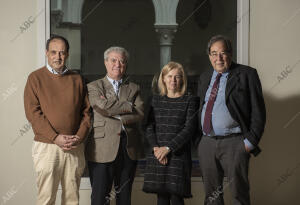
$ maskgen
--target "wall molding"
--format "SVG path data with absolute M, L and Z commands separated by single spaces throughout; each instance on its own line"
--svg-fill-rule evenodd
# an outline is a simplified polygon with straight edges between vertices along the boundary
M 251 12 L 250 8 L 250 4 L 249 0 L 238 0 L 237 3 L 237 63 L 248 65 L 249 63 L 249 37 L 250 17 L 250 12 Z

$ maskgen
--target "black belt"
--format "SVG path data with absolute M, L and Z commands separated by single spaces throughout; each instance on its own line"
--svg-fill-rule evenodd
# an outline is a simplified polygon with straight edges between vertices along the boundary
M 241 137 L 242 134 L 240 133 L 236 133 L 232 134 L 224 136 L 208 136 L 204 135 L 204 137 L 213 138 L 211 139 L 219 140 L 231 138 L 236 137 Z

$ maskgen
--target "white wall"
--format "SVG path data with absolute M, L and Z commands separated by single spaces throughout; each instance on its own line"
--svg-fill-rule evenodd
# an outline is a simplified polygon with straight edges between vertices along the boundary
M 300 70 L 300 53 L 298 36 L 300 36 L 300 0 L 252 0 L 250 4 L 250 52 L 249 61 L 250 65 L 257 68 L 260 75 L 264 91 L 268 114 L 266 131 L 261 143 L 263 151 L 259 157 L 252 159 L 250 173 L 252 200 L 254 205 L 270 204 L 274 205 L 291 204 L 298 204 L 298 194 L 300 187 L 300 151 L 298 147 L 300 143 L 299 132 L 300 119 L 299 96 L 300 84 L 299 80 Z M 27 75 L 44 63 L 37 60 L 37 56 L 42 54 L 37 52 L 38 41 L 45 37 L 37 35 L 37 23 L 39 17 L 21 34 L 20 27 L 23 22 L 37 15 L 39 11 L 37 5 L 41 0 L 20 1 L 16 0 L 1 0 L 0 5 L 0 66 L 1 72 L 0 79 L 0 112 L 1 132 L 0 157 L 1 165 L 0 204 L 34 204 L 36 195 L 35 180 L 32 164 L 31 153 L 31 148 L 33 133 L 23 128 L 27 123 L 24 113 L 23 104 L 23 91 Z M 194 199 L 186 204 L 202 204 L 203 193 L 201 184 L 196 182 L 193 186 Z M 144 203 L 155 204 L 153 196 L 143 194 L 139 191 L 134 194 L 134 205 Z M 81 204 L 88 204 L 90 190 L 81 190 Z M 290 71 L 282 77 L 279 84 L 277 80 L 283 70 Z M 139 190 L 142 182 L 137 182 L 133 190 Z
M 300 122 L 300 43 L 299 41 L 300 29 L 300 0 L 252 0 L 250 6 L 250 65 L 257 68 L 262 82 L 267 109 L 267 123 L 265 133 L 261 141 L 262 153 L 258 158 L 252 160 L 250 174 L 252 189 L 252 198 L 253 204 L 270 204 L 274 205 L 291 204 L 299 204 L 300 174 L 300 148 L 299 150 L 300 140 L 299 128 Z M 284 70 L 286 74 L 282 73 Z
M 31 130 L 26 132 L 25 128 L 21 135 L 20 131 L 27 123 L 24 112 L 23 105 L 23 92 L 27 77 L 30 72 L 37 68 L 36 50 L 37 42 L 37 34 L 36 24 L 32 23 L 27 29 L 24 28 L 22 34 L 20 27 L 24 22 L 28 20 L 32 21 L 33 17 L 37 15 L 36 6 L 36 1 L 1 0 L 0 5 L 0 42 L 1 46 L 0 57 L 0 66 L 1 72 L 0 79 L 0 108 L 1 136 L 0 155 L 1 167 L 0 204 L 34 204 L 36 192 L 31 157 L 31 148 L 33 136 Z

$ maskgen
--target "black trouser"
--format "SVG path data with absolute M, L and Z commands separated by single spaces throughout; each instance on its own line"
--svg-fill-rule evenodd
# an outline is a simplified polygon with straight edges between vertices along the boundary
M 111 200 L 116 199 L 116 205 L 131 205 L 131 191 L 136 169 L 137 161 L 130 159 L 128 155 L 126 147 L 127 143 L 127 138 L 125 134 L 121 136 L 119 148 L 118 153 L 116 158 L 113 162 L 107 163 L 102 163 L 88 162 L 89 173 L 90 177 L 91 187 L 92 185 L 91 204 L 94 205 L 109 205 Z M 112 185 L 114 183 L 114 188 L 112 191 Z
M 184 201 L 183 197 L 177 195 L 165 194 L 157 194 L 157 205 L 170 205 L 170 201 L 171 201 L 171 205 L 184 205 Z
M 238 136 L 219 139 L 203 136 L 198 146 L 199 161 L 203 179 L 204 187 L 206 194 L 204 204 L 220 205 L 224 205 L 223 194 L 228 185 L 232 194 L 233 201 L 233 205 L 250 205 L 249 185 L 248 176 L 248 171 L 250 154 L 245 149 L 243 138 L 242 136 Z M 223 187 L 223 182 L 224 174 L 228 179 L 228 184 Z

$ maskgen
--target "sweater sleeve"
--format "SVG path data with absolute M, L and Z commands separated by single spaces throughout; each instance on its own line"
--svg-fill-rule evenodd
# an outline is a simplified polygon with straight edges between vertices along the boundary
M 168 146 L 171 150 L 172 151 L 176 151 L 179 149 L 189 141 L 190 141 L 195 133 L 197 124 L 198 103 L 198 101 L 196 97 L 190 97 L 189 99 L 185 122 L 182 128 L 175 138 L 174 138 L 168 143 L 167 148 Z
M 81 115 L 81 122 L 78 130 L 76 134 L 76 135 L 80 137 L 80 142 L 82 142 L 88 134 L 90 130 L 91 126 L 91 119 L 90 112 L 91 114 L 90 107 L 91 109 L 90 104 L 88 99 L 87 90 L 86 86 L 83 83 L 83 91 L 84 95 L 83 100 L 82 107 L 80 111 Z
M 36 84 L 34 84 L 34 80 L 35 80 L 31 74 L 28 78 L 25 88 L 24 93 L 24 103 L 25 113 L 28 120 L 32 125 L 33 130 L 36 136 L 37 135 L 44 136 L 53 142 L 56 137 L 58 134 L 54 129 L 44 114 L 40 104 L 39 98 L 38 96 Z

